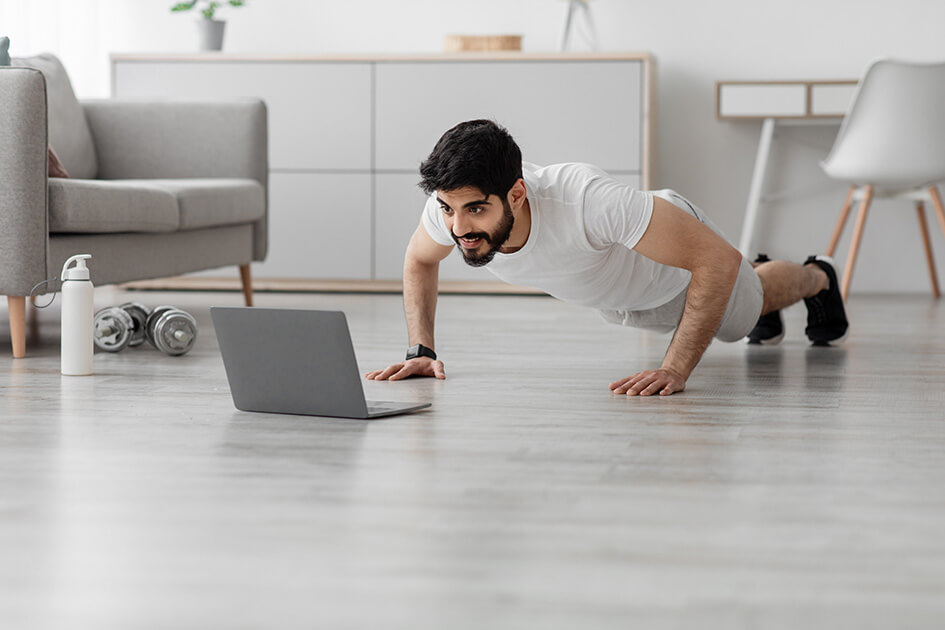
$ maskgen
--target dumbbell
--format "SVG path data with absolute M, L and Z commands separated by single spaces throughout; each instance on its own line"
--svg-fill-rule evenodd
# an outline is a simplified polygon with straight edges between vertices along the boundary
M 184 354 L 193 347 L 197 334 L 196 320 L 188 313 L 172 306 L 159 306 L 149 312 L 147 308 L 138 303 L 127 303 L 120 306 L 103 309 L 96 313 L 94 321 L 94 339 L 96 347 L 108 352 L 118 352 L 129 346 L 138 346 L 146 340 L 159 350 L 169 355 L 176 356 Z
M 167 305 L 163 305 L 154 308 L 147 316 L 144 329 L 146 339 L 157 349 L 171 356 L 176 356 L 184 354 L 192 348 L 197 336 L 197 325 L 194 317 L 181 309 Z
M 142 344 L 146 339 L 146 332 L 145 328 L 149 310 L 141 304 L 136 302 L 129 302 L 116 307 L 108 307 L 97 312 L 94 317 L 94 342 L 96 347 L 106 352 L 118 352 L 129 346 L 134 347 Z

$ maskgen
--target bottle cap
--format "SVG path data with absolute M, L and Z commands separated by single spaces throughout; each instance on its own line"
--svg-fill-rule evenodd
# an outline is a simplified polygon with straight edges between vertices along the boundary
M 84 254 L 71 256 L 64 264 L 60 278 L 62 282 L 69 280 L 90 280 L 90 274 L 85 261 L 90 259 L 92 255 Z M 75 267 L 69 267 L 72 262 L 76 263 Z

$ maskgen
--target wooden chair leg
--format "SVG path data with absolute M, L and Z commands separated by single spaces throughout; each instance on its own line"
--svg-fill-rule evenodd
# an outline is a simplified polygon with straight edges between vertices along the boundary
M 922 238 L 925 249 L 927 261 L 929 269 L 933 294 L 935 298 L 940 298 L 940 292 L 932 249 L 927 223 L 924 204 L 921 200 L 916 203 L 917 214 Z
M 841 284 L 841 293 L 844 300 L 846 300 L 848 296 L 853 274 L 853 270 L 855 265 L 865 226 L 868 211 L 873 195 L 873 186 L 866 186 L 863 200 L 861 201 L 855 225 L 853 238 L 847 260 Z
M 929 190 L 935 210 L 944 234 L 945 232 L 945 207 L 944 207 L 937 187 L 934 186 L 929 188 Z
M 245 306 L 253 306 L 253 295 L 251 275 L 250 264 L 239 265 L 242 288 L 244 297 Z
M 851 186 L 845 199 L 839 220 L 837 224 L 829 245 L 826 251 L 827 256 L 833 256 L 846 224 L 852 207 L 853 196 L 856 189 L 856 186 Z
M 8 308 L 10 320 L 10 327 L 12 343 L 13 358 L 21 358 L 25 357 L 26 340 L 26 300 L 25 296 L 8 296 Z

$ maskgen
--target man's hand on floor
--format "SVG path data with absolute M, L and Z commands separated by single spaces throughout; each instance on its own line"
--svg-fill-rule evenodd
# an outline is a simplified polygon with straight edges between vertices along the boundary
M 660 368 L 655 370 L 643 371 L 610 384 L 609 388 L 616 394 L 636 395 L 647 396 L 658 393 L 664 396 L 685 390 L 686 379 L 673 370 L 666 368 Z
M 413 376 L 419 376 L 434 377 L 438 379 L 445 379 L 444 365 L 442 361 L 432 359 L 428 357 L 420 357 L 394 364 L 383 370 L 369 372 L 364 376 L 369 380 L 401 380 Z

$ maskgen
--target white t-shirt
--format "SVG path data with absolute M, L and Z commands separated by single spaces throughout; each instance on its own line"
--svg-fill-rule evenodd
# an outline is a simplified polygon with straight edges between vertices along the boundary
M 672 191 L 644 192 L 618 182 L 602 170 L 589 164 L 569 163 L 542 167 L 524 162 L 523 173 L 531 214 L 530 232 L 524 246 L 513 254 L 498 253 L 485 268 L 506 283 L 537 288 L 564 301 L 603 310 L 631 311 L 652 309 L 667 303 L 687 287 L 691 276 L 687 270 L 660 264 L 632 250 L 646 230 L 652 214 L 654 194 L 697 216 L 695 209 Z M 444 245 L 455 245 L 434 192 L 424 207 L 422 223 L 433 240 Z

